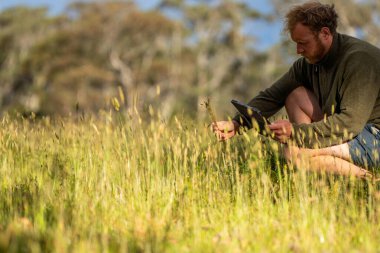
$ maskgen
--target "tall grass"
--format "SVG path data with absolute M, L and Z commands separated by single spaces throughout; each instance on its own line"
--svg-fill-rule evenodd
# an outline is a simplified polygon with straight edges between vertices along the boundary
M 369 181 L 319 174 L 288 168 L 278 155 L 278 147 L 276 143 L 261 138 L 251 131 L 224 143 L 219 143 L 205 125 L 179 119 L 169 123 L 157 118 L 148 122 L 135 115 L 124 118 L 104 112 L 101 116 L 77 119 L 53 120 L 47 118 L 42 120 L 3 118 L 0 125 L 0 248 L 2 252 L 349 252 L 378 252 L 380 245 L 380 193 L 379 186 Z

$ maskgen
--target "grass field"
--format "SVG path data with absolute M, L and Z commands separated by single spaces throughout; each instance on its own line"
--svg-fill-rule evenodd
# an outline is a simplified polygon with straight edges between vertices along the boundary
M 285 163 L 279 158 L 276 144 L 270 142 L 262 143 L 252 130 L 225 143 L 217 142 L 206 126 L 192 122 L 184 123 L 180 119 L 167 124 L 157 119 L 146 123 L 135 115 L 123 119 L 105 112 L 97 118 L 55 120 L 11 119 L 5 116 L 0 122 L 0 252 L 380 252 L 380 186 L 373 182 L 327 175 L 319 175 L 301 170 L 287 169 Z

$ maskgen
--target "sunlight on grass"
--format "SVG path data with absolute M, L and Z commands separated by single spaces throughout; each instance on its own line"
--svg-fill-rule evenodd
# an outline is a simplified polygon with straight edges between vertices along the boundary
M 286 163 L 279 157 L 277 144 L 261 138 L 252 130 L 225 143 L 218 142 L 206 126 L 177 118 L 171 122 L 165 122 L 157 116 L 154 120 L 145 121 L 136 113 L 127 115 L 104 113 L 99 116 L 67 119 L 12 119 L 5 117 L 1 120 L 0 137 L 0 188 L 0 251 L 5 252 L 230 252 L 280 252 L 339 251 L 376 252 L 380 245 L 380 186 L 370 181 L 319 174 L 286 168 Z

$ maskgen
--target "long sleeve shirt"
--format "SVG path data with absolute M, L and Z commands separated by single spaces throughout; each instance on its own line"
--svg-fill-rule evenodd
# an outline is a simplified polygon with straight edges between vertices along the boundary
M 360 133 L 367 123 L 371 123 L 380 129 L 380 49 L 364 41 L 338 33 L 333 36 L 333 42 L 328 52 L 321 61 L 316 64 L 309 64 L 305 58 L 298 59 L 284 75 L 270 87 L 261 92 L 248 103 L 252 106 L 257 107 L 265 117 L 270 117 L 282 108 L 288 95 L 297 87 L 303 86 L 312 91 L 316 97 L 325 117 L 320 121 L 307 124 L 293 124 L 292 140 L 299 146 L 310 148 L 318 148 L 336 145 L 348 141 Z M 233 119 L 238 121 L 238 116 Z

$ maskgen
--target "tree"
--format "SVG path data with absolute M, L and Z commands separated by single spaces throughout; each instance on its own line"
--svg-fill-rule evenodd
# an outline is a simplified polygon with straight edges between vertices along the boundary
M 242 66 L 249 61 L 249 52 L 247 55 L 249 40 L 249 36 L 242 33 L 242 26 L 247 20 L 261 18 L 260 14 L 241 2 L 227 1 L 192 1 L 191 5 L 187 1 L 181 0 L 166 0 L 161 2 L 160 8 L 165 11 L 169 9 L 178 13 L 189 32 L 187 37 L 181 40 L 184 43 L 191 47 L 194 54 L 194 75 L 190 83 L 195 91 L 195 102 L 198 107 L 198 116 L 204 110 L 199 107 L 205 99 L 213 93 L 226 94 L 231 94 L 232 84 L 242 82 L 241 73 Z
M 76 111 L 96 112 L 104 108 L 109 108 L 111 99 L 118 96 L 123 108 L 133 109 L 136 105 L 138 109 L 152 105 L 159 108 L 165 118 L 169 118 L 177 112 L 183 112 L 192 116 L 199 115 L 206 110 L 199 108 L 205 97 L 211 96 L 222 112 L 229 108 L 228 98 L 237 97 L 245 97 L 256 87 L 265 83 L 276 69 L 270 64 L 277 56 L 264 53 L 257 53 L 254 49 L 251 35 L 243 32 L 243 28 L 248 20 L 265 18 L 241 2 L 227 1 L 171 1 L 162 2 L 157 10 L 141 12 L 133 2 L 121 1 L 74 3 L 59 17 L 46 16 L 46 10 L 38 15 L 33 13 L 36 9 L 24 9 L 29 16 L 21 19 L 18 12 L 11 13 L 11 21 L 1 21 L 7 12 L 0 13 L 0 25 L 7 28 L 0 31 L 0 46 L 4 49 L 0 54 L 0 62 L 4 68 L 0 71 L 0 82 L 7 82 L 8 92 L 0 92 L 0 97 L 10 97 L 3 100 L 3 108 L 15 108 L 21 111 L 45 114 L 59 114 L 66 115 Z M 17 27 L 24 22 L 16 23 L 18 19 L 26 22 L 22 29 Z M 27 35 L 33 40 L 18 39 Z M 177 18 L 171 18 L 171 13 L 176 12 Z M 29 41 L 26 47 L 23 41 Z M 15 71 L 9 71 L 11 65 Z M 139 93 L 141 99 L 135 99 Z
M 8 107 L 12 104 L 17 107 L 36 109 L 38 102 L 35 97 L 25 93 L 23 88 L 23 83 L 29 82 L 28 76 L 23 76 L 21 63 L 29 57 L 30 50 L 43 38 L 54 31 L 58 27 L 59 27 L 65 22 L 65 18 L 60 16 L 56 17 L 48 17 L 46 8 L 37 8 L 33 9 L 21 7 L 16 7 L 0 12 L 0 79 L 2 84 L 0 87 L 0 104 L 3 109 Z
M 133 94 L 139 91 L 143 94 L 149 94 L 148 89 L 166 76 L 168 63 L 162 59 L 166 57 L 168 48 L 167 43 L 171 36 L 172 22 L 157 12 L 147 13 L 140 12 L 133 3 L 115 2 L 94 3 L 76 3 L 71 5 L 68 13 L 71 18 L 66 24 L 42 40 L 32 48 L 28 58 L 23 61 L 23 75 L 28 77 L 34 85 L 23 84 L 38 93 L 41 101 L 39 110 L 43 113 L 51 114 L 55 112 L 62 114 L 67 114 L 81 108 L 82 110 L 95 112 L 102 108 L 106 108 L 112 97 L 118 96 L 118 87 L 122 86 L 127 105 L 132 107 Z

